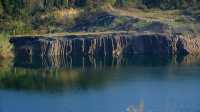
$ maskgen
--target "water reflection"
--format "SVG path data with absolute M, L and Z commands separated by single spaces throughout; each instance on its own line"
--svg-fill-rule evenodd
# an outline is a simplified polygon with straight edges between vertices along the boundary
M 9 89 L 15 89 L 19 90 L 23 89 L 28 90 L 53 91 L 60 91 L 63 89 L 75 89 L 82 90 L 90 88 L 99 88 L 105 84 L 112 77 L 109 75 L 101 75 L 101 72 L 88 72 L 77 69 L 71 70 L 65 70 L 59 69 L 61 70 L 54 69 L 50 70 L 40 69 L 32 69 L 16 68 L 12 68 L 0 74 L 0 88 Z
M 199 56 L 193 56 L 183 57 L 182 59 L 178 59 L 175 57 L 148 56 L 137 55 L 138 56 L 116 57 L 64 57 L 55 56 L 53 57 L 34 57 L 30 58 L 22 57 L 17 57 L 12 61 L 6 61 L 2 62 L 1 66 L 4 65 L 9 65 L 7 66 L 1 67 L 0 76 L 0 88 L 8 89 L 27 90 L 52 91 L 60 91 L 68 89 L 85 90 L 92 88 L 97 89 L 105 87 L 114 80 L 118 79 L 126 81 L 126 80 L 133 79 L 137 80 L 145 77 L 158 78 L 166 77 L 164 73 L 169 71 L 176 66 L 185 65 L 189 65 L 193 64 L 198 65 Z M 144 75 L 144 73 L 152 72 L 152 70 L 148 68 L 155 68 L 162 67 L 160 73 L 155 73 L 153 76 Z M 169 74 L 168 78 L 174 77 Z M 129 71 L 131 73 L 125 73 Z M 143 75 L 137 75 L 141 73 Z M 157 72 L 160 70 L 155 70 Z M 132 75 L 126 75 L 131 74 Z
M 14 66 L 18 67 L 33 68 L 76 68 L 76 67 L 84 69 L 90 67 L 97 69 L 103 69 L 106 67 L 110 67 L 129 66 L 163 66 L 175 63 L 177 62 L 180 63 L 184 59 L 176 59 L 176 57 L 166 56 L 154 56 L 135 55 L 131 56 L 123 56 L 115 57 L 109 56 L 103 57 L 83 56 L 68 56 L 64 57 L 60 56 L 48 56 L 44 57 L 40 56 L 30 57 L 16 57 L 14 64 Z
M 200 109 L 200 104 L 198 98 L 200 94 L 199 86 L 200 82 L 199 56 L 187 56 L 182 58 L 172 57 L 165 57 L 151 56 L 147 57 L 143 56 L 132 56 L 130 57 L 75 57 L 68 57 L 63 60 L 59 60 L 46 57 L 33 57 L 28 59 L 23 57 L 17 57 L 13 60 L 6 60 L 0 61 L 0 111 L 5 112 L 11 112 L 15 111 L 20 112 L 26 111 L 37 112 L 53 112 L 57 111 L 62 112 L 70 111 L 75 112 L 125 112 L 127 108 L 128 112 L 136 111 L 141 112 L 198 112 Z M 143 100 L 138 103 L 141 99 Z

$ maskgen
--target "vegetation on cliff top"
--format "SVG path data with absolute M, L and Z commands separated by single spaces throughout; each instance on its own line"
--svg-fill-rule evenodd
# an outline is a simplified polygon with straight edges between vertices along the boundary
M 172 21 L 178 21 L 184 23 L 189 20 L 190 23 L 192 19 L 198 18 L 200 2 L 196 0 L 38 0 L 27 0 L 29 1 L 23 0 L 0 0 L 0 32 L 8 32 L 11 34 L 21 34 L 40 33 L 59 32 L 63 32 L 67 31 L 75 25 L 81 21 L 86 22 L 81 19 L 93 19 L 96 17 L 96 22 L 100 19 L 104 19 L 103 16 L 113 16 L 113 14 L 118 14 L 114 16 L 120 17 L 113 21 L 108 21 L 112 19 L 112 18 L 102 23 L 107 23 L 111 22 L 113 23 L 109 30 L 114 29 L 115 31 L 114 25 L 123 24 L 128 21 L 132 21 L 134 19 L 125 17 L 126 16 L 131 16 L 134 18 L 149 20 L 161 20 L 161 22 L 166 21 L 170 24 L 177 24 Z M 108 14 L 104 15 L 99 12 L 108 12 Z M 180 16 L 182 12 L 183 13 L 188 16 Z M 105 29 L 106 24 L 105 25 L 100 27 Z M 152 8 L 157 10 L 153 12 Z M 115 10 L 110 10 L 114 7 Z M 169 10 L 164 12 L 163 10 Z M 95 17 L 90 17 L 94 15 Z M 143 20 L 142 24 L 145 22 Z M 149 7 L 151 10 L 149 11 Z M 93 21 L 89 20 L 87 21 Z M 101 24 L 101 22 L 98 23 Z
M 200 30 L 200 25 L 196 24 L 200 17 L 200 1 L 196 0 L 38 0 L 0 0 L 0 31 L 1 35 L 0 40 L 0 54 L 2 55 L 8 54 L 7 51 L 10 51 L 10 47 L 7 36 L 10 35 L 35 34 L 41 34 L 63 32 L 86 32 L 123 31 L 121 30 L 130 31 L 136 31 L 141 32 L 146 31 L 155 32 L 168 32 L 168 30 L 179 33 L 198 33 Z

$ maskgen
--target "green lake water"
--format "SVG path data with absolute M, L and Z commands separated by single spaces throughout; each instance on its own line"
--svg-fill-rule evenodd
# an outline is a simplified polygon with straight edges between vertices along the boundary
M 15 58 L 14 60 L 0 60 L 0 112 L 126 112 L 129 110 L 137 109 L 146 112 L 200 112 L 200 65 L 198 64 L 198 60 L 193 61 L 193 58 L 184 58 L 180 59 L 174 58 L 151 57 L 135 56 L 136 57 L 116 58 L 118 59 L 110 58 L 65 58 L 64 61 L 53 59 L 44 61 L 44 59 L 36 58 L 27 59 L 22 57 Z

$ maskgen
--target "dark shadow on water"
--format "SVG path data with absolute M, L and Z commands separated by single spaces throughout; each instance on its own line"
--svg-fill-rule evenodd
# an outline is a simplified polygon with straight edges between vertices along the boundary
M 107 56 L 98 57 L 88 56 L 64 56 L 66 57 L 60 56 L 46 56 L 22 57 L 20 56 L 15 58 L 14 65 L 15 67 L 32 68 L 70 68 L 68 69 L 77 68 L 102 68 L 106 67 L 133 66 L 166 66 L 173 63 L 174 60 L 172 56 L 157 56 L 151 55 L 147 56 L 141 55 L 135 55 L 131 56 L 117 56 L 119 57 Z
M 199 66 L 199 56 L 189 56 L 181 58 L 166 56 L 165 57 L 159 56 L 152 56 L 134 55 L 136 56 L 114 57 L 68 57 L 69 56 L 63 57 L 58 56 L 50 57 L 33 57 L 29 58 L 23 57 L 16 57 L 11 65 L 1 69 L 0 74 L 0 89 L 23 90 L 54 92 L 65 91 L 71 89 L 79 91 L 81 90 L 96 89 L 100 89 L 105 87 L 113 82 L 119 81 L 121 82 L 129 80 L 138 80 L 155 79 L 164 79 L 169 76 L 164 75 L 166 71 L 178 65 L 191 65 L 195 64 L 195 66 Z M 181 72 L 180 70 L 175 72 Z M 150 76 L 149 73 L 153 73 Z

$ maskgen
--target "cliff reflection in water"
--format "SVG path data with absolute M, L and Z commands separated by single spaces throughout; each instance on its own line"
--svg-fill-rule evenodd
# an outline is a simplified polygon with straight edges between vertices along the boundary
M 57 56 L 46 56 L 44 57 L 40 56 L 26 57 L 22 57 L 20 56 L 15 58 L 14 65 L 15 66 L 17 67 L 34 68 L 78 68 L 86 69 L 89 68 L 102 69 L 106 67 L 116 67 L 123 66 L 121 67 L 128 66 L 162 66 L 178 64 L 187 64 L 185 65 L 192 64 L 198 64 L 199 61 L 200 63 L 200 55 L 196 55 L 178 56 L 169 56 L 149 55 L 139 55 L 123 56 L 119 56 L 115 57 L 111 56 L 102 56 L 98 57 L 88 56 L 68 56 L 62 57 L 64 56 L 55 55 Z
M 44 57 L 40 56 L 28 57 L 16 57 L 14 64 L 14 66 L 18 67 L 33 68 L 77 68 L 77 67 L 80 68 L 85 69 L 90 68 L 101 69 L 106 67 L 110 67 L 129 66 L 157 66 L 166 65 L 174 63 L 174 61 L 177 61 L 177 59 L 172 59 L 176 57 L 164 56 L 154 56 L 134 55 L 132 56 L 123 56 L 119 57 L 105 56 L 98 57 L 88 56 L 68 56 L 64 57 L 60 56 L 50 56 Z
M 5 64 L 10 66 L 1 67 L 0 76 L 0 88 L 3 89 L 31 90 L 48 91 L 56 91 L 65 89 L 73 89 L 84 90 L 90 88 L 94 88 L 96 89 L 104 87 L 111 82 L 117 79 L 124 80 L 125 81 L 129 79 L 138 79 L 146 77 L 144 74 L 152 71 L 146 68 L 152 67 L 150 68 L 164 67 L 161 69 L 164 74 L 171 66 L 184 65 L 189 65 L 193 64 L 198 65 L 199 56 L 188 56 L 181 58 L 171 57 L 149 56 L 135 55 L 137 56 L 117 57 L 95 57 L 97 58 L 91 57 L 61 57 L 57 56 L 53 57 L 34 57 L 30 58 L 22 57 L 16 57 L 13 62 L 13 66 L 12 64 Z M 152 78 L 159 77 L 166 77 L 161 74 L 159 75 L 151 76 Z M 127 71 L 131 71 L 131 75 L 125 75 Z

